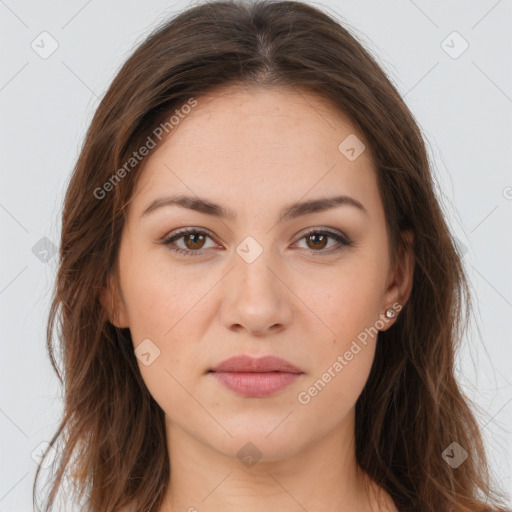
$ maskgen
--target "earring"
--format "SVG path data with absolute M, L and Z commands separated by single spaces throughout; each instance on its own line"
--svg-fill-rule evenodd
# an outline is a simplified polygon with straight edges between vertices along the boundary
M 390 308 L 391 309 L 386 310 L 385 316 L 390 319 L 395 317 L 396 315 L 395 311 L 394 310 Z

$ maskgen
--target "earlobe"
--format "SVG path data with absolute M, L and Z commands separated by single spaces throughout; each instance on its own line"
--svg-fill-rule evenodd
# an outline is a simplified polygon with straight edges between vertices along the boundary
M 114 291 L 115 285 L 112 278 L 109 279 L 107 286 L 102 289 L 100 296 L 100 302 L 107 313 L 109 321 L 111 324 L 118 328 L 124 328 L 129 327 L 124 302 L 122 298 L 117 296 L 121 295 L 116 291 Z

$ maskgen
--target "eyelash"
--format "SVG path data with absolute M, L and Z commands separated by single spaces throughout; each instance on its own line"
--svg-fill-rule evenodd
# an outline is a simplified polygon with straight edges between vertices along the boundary
M 336 232 L 324 229 L 315 229 L 313 228 L 306 232 L 298 241 L 299 241 L 313 234 L 327 235 L 329 237 L 337 241 L 340 245 L 334 249 L 330 248 L 329 250 L 310 250 L 315 256 L 324 254 L 331 255 L 340 251 L 347 247 L 352 246 L 353 242 L 345 236 L 342 235 Z M 208 237 L 213 240 L 213 238 L 209 232 L 193 228 L 186 228 L 165 239 L 160 242 L 173 252 L 188 256 L 199 256 L 203 254 L 203 250 L 199 250 L 195 251 L 182 249 L 178 247 L 171 247 L 171 244 L 175 241 L 187 235 L 192 234 L 206 235 Z

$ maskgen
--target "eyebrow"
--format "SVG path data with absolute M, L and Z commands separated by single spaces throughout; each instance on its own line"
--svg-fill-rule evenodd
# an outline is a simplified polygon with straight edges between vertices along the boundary
M 141 218 L 146 216 L 154 212 L 163 207 L 172 206 L 178 206 L 223 219 L 232 220 L 236 219 L 236 212 L 206 199 L 197 196 L 177 195 L 158 198 L 154 200 L 146 207 L 141 216 Z M 291 204 L 281 210 L 279 220 L 295 218 L 312 213 L 324 211 L 343 205 L 354 207 L 367 216 L 369 216 L 368 212 L 362 204 L 357 200 L 345 195 L 341 195 L 330 197 L 323 197 Z

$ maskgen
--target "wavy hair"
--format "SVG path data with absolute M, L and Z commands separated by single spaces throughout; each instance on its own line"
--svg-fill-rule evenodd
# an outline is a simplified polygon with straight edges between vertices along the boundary
M 399 510 L 474 512 L 491 508 L 504 511 L 502 495 L 493 486 L 477 419 L 454 377 L 455 354 L 467 327 L 471 303 L 467 277 L 435 192 L 435 186 L 423 136 L 410 110 L 373 56 L 339 20 L 313 6 L 297 1 L 241 1 L 223 0 L 197 4 L 163 22 L 133 52 L 116 75 L 94 114 L 68 185 L 63 206 L 59 264 L 47 326 L 47 347 L 51 363 L 64 389 L 64 412 L 50 444 L 57 456 L 43 510 L 50 511 L 69 477 L 74 498 L 83 500 L 88 510 L 118 512 L 136 503 L 139 511 L 158 512 L 169 481 L 170 473 L 163 412 L 147 390 L 137 365 L 129 330 L 114 327 L 100 301 L 101 292 L 116 275 L 118 251 L 125 215 L 143 161 L 125 165 L 169 116 L 191 100 L 222 86 L 237 84 L 261 88 L 284 87 L 315 93 L 349 116 L 368 141 L 375 164 L 393 259 L 404 246 L 403 231 L 414 232 L 414 270 L 412 292 L 393 328 L 380 333 L 374 361 L 366 386 L 356 403 L 356 459 L 361 468 L 390 494 Z M 443 451 L 455 440 L 470 454 L 456 470 L 443 460 Z M 35 474 L 33 489 L 34 506 L 40 469 Z M 62 375 L 56 359 L 61 359 Z

